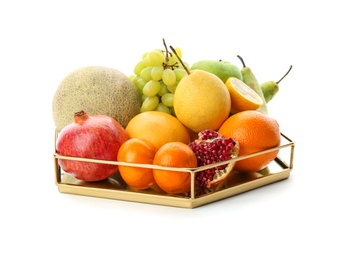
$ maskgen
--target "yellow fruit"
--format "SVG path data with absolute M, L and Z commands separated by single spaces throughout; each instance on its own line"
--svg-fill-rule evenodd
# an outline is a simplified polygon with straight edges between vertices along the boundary
M 184 143 L 188 145 L 190 141 L 190 137 L 189 133 L 183 124 L 175 117 L 169 114 L 163 112 L 157 111 L 147 111 L 137 115 L 133 118 L 130 121 L 126 127 L 126 131 L 130 139 L 131 138 L 136 138 L 141 140 L 145 140 L 150 142 L 154 145 L 157 150 L 166 143 L 175 141 Z
M 89 115 L 95 115 L 100 114 L 109 116 L 115 118 L 124 128 L 133 116 L 138 115 L 141 105 L 141 99 L 137 89 L 126 75 L 112 68 L 97 66 L 89 66 L 77 69 L 66 76 L 59 85 L 54 95 L 52 107 L 54 120 L 56 128 L 59 131 L 68 124 L 73 121 L 74 113 L 82 110 L 86 111 Z
M 228 78 L 225 84 L 226 85 L 231 97 L 231 113 L 235 114 L 235 113 L 247 110 L 255 110 L 259 108 L 263 103 L 262 99 L 254 90 L 249 87 L 242 81 L 241 80 L 234 77 L 229 77 L 231 78 Z
M 174 108 L 177 118 L 189 129 L 197 133 L 205 129 L 210 129 L 217 130 L 228 117 L 230 113 L 231 105 L 231 100 L 229 92 L 224 83 L 214 74 L 201 70 L 192 70 L 190 74 L 186 76 L 179 82 L 174 95 Z

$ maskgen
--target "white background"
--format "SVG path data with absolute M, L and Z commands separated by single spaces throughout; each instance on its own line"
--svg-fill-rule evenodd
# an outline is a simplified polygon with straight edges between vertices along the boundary
M 244 1 L 147 1 L 35 1 L 13 1 L 0 2 L 0 110 L 1 114 L 0 143 L 1 181 L 0 190 L 1 210 L 0 217 L 1 259 L 130 259 L 138 258 L 167 259 L 310 259 L 340 259 L 338 246 L 340 229 L 338 152 L 339 146 L 338 108 L 339 100 L 339 45 L 338 27 L 340 20 L 335 1 Z M 169 45 L 182 47 L 183 59 L 190 64 L 201 59 L 225 59 L 242 66 L 235 55 L 241 55 L 256 74 L 259 81 L 278 80 L 292 64 L 293 69 L 287 78 L 282 81 L 280 92 L 269 105 L 269 113 L 279 121 L 282 131 L 296 142 L 294 169 L 289 179 L 246 193 L 195 209 L 184 209 L 70 195 L 59 193 L 54 182 L 53 153 L 54 127 L 51 109 L 52 97 L 59 83 L 71 71 L 83 65 L 99 65 L 113 67 L 129 75 L 144 52 L 162 47 L 163 36 Z

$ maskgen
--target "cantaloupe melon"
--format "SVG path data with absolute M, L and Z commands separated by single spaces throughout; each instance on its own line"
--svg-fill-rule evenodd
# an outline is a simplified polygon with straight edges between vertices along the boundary
M 83 110 L 90 115 L 100 114 L 110 116 L 117 120 L 124 128 L 132 118 L 140 112 L 141 103 L 141 99 L 137 89 L 126 75 L 116 69 L 100 66 L 86 66 L 75 70 L 67 75 L 62 81 L 58 87 L 53 97 L 53 117 L 55 124 L 56 130 L 59 131 L 65 126 L 73 121 L 74 117 L 74 113 Z

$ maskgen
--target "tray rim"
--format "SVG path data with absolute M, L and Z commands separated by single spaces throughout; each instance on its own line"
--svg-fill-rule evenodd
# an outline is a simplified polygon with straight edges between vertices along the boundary
M 59 192 L 64 193 L 87 196 L 102 198 L 119 200 L 151 204 L 184 208 L 194 208 L 220 200 L 242 193 L 285 179 L 289 178 L 291 172 L 293 168 L 294 149 L 295 144 L 292 140 L 282 133 L 280 134 L 288 143 L 276 147 L 245 156 L 234 158 L 230 160 L 207 166 L 199 167 L 193 169 L 185 168 L 178 168 L 153 165 L 144 165 L 133 163 L 124 163 L 122 162 L 90 159 L 75 157 L 62 156 L 56 153 L 56 147 L 53 155 L 55 167 L 55 184 L 57 185 Z M 154 168 L 178 171 L 188 171 L 191 175 L 191 194 L 187 197 L 182 197 L 165 194 L 152 194 L 123 189 L 125 190 L 115 189 L 109 189 L 76 185 L 66 183 L 62 183 L 61 176 L 61 170 L 58 164 L 58 159 L 78 160 L 82 161 L 113 164 L 140 167 Z M 195 173 L 202 170 L 235 161 L 241 160 L 272 151 L 281 149 L 290 147 L 290 154 L 289 163 L 285 162 L 278 157 L 275 158 L 275 163 L 281 167 L 282 171 L 240 184 L 207 194 L 195 197 L 194 192 Z
M 225 189 L 193 199 L 189 197 L 185 198 L 178 197 L 167 195 L 163 195 L 140 193 L 128 190 L 122 190 L 108 189 L 89 187 L 75 185 L 63 183 L 57 183 L 59 192 L 63 193 L 86 196 L 124 201 L 141 203 L 175 207 L 192 209 L 240 194 L 249 191 L 289 178 L 291 170 L 284 170 L 284 171 L 270 175 Z

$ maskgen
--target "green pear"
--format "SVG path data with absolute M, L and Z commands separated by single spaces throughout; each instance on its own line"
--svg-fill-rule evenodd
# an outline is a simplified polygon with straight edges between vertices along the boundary
M 265 82 L 261 84 L 260 85 L 262 91 L 265 98 L 266 103 L 267 103 L 278 93 L 279 89 L 279 84 L 288 74 L 292 68 L 292 64 L 289 69 L 281 79 L 275 82 L 273 80 Z
M 273 81 L 268 81 L 261 84 L 260 85 L 262 91 L 265 98 L 266 103 L 270 103 L 268 102 L 273 99 L 273 97 L 277 94 L 279 90 L 279 86 L 277 82 Z
M 268 111 L 266 101 L 263 93 L 255 75 L 254 74 L 251 68 L 245 65 L 243 58 L 239 55 L 236 56 L 241 60 L 243 67 L 241 70 L 242 75 L 243 79 L 243 82 L 256 92 L 261 98 L 263 100 L 263 104 L 258 108 L 258 110 L 266 114 L 268 114 Z
M 197 69 L 206 71 L 216 75 L 218 77 L 225 83 L 229 77 L 235 77 L 241 80 L 242 80 L 242 75 L 240 69 L 235 65 L 230 62 L 226 61 L 218 60 L 201 60 L 196 62 L 191 66 L 191 70 L 193 70 Z

